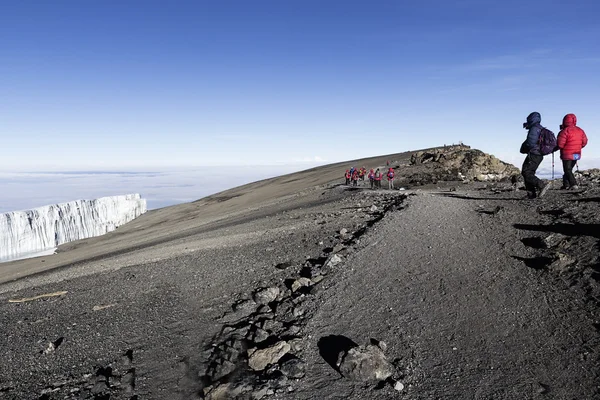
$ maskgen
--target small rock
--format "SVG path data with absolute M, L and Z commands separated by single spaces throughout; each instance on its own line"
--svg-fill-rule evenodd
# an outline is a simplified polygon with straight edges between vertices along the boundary
M 547 267 L 551 270 L 557 272 L 564 272 L 568 270 L 571 266 L 577 262 L 577 260 L 566 254 L 560 253 L 556 253 L 557 259 Z
M 304 315 L 305 311 L 303 308 L 297 307 L 293 309 L 292 315 L 296 318 L 300 317 L 300 316 Z
M 376 212 L 378 209 L 379 208 L 375 205 L 372 205 L 370 209 L 371 212 Z
M 346 246 L 340 243 L 339 243 L 335 245 L 332 250 L 332 254 L 333 252 L 334 254 L 342 251 L 347 248 L 346 247 Z
M 252 395 L 252 399 L 254 400 L 258 400 L 262 399 L 267 396 L 275 394 L 274 393 L 274 391 L 267 386 L 253 392 Z
M 370 344 L 368 345 L 355 347 L 351 349 L 346 353 L 341 355 L 338 365 L 339 369 L 343 376 L 353 380 L 362 382 L 377 381 L 382 381 L 387 379 L 393 374 L 394 370 L 393 366 L 388 362 L 382 350 L 377 346 Z
M 338 254 L 334 254 L 326 261 L 325 265 L 329 267 L 333 267 L 341 263 L 342 262 L 342 258 Z
M 564 235 L 559 233 L 553 233 L 545 238 L 544 240 L 544 244 L 545 244 L 547 248 L 551 248 L 557 246 L 567 238 L 568 237 Z
M 345 236 L 348 232 L 349 231 L 345 228 L 342 228 L 339 232 L 340 235 Z
M 280 371 L 285 375 L 290 378 L 297 379 L 303 378 L 305 375 L 305 362 L 297 358 L 293 358 L 288 360 L 281 364 Z
M 250 315 L 251 314 L 255 312 L 257 304 L 254 301 L 250 300 L 242 300 L 237 302 L 233 305 L 233 309 L 237 316 L 241 317 Z
M 254 293 L 253 298 L 256 303 L 259 304 L 265 305 L 272 302 L 279 296 L 280 290 L 278 287 L 270 287 L 268 288 L 260 289 Z
M 217 364 L 213 365 L 208 372 L 208 374 L 214 382 L 232 373 L 236 369 L 236 365 L 232 362 L 225 359 L 221 359 Z
M 257 327 L 251 336 L 253 342 L 256 343 L 260 343 L 264 341 L 269 338 L 269 334 L 266 330 Z
M 265 349 L 252 349 L 248 351 L 249 356 L 248 364 L 250 368 L 256 371 L 263 371 L 268 365 L 277 363 L 281 358 L 291 350 L 291 346 L 285 341 L 281 341 Z
M 397 381 L 394 385 L 394 389 L 398 391 L 400 391 L 404 390 L 404 386 L 405 387 L 403 383 L 399 381 Z
M 295 292 L 301 288 L 304 287 L 310 286 L 312 283 L 311 279 L 305 277 L 301 277 L 296 280 L 292 283 L 291 288 L 292 292 Z
M 320 282 L 324 279 L 324 277 L 323 275 L 319 275 L 314 277 L 311 279 L 312 284 L 316 284 Z

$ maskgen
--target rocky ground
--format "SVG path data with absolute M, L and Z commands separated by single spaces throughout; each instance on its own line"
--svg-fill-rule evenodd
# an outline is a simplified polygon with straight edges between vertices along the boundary
M 594 170 L 581 176 L 581 192 L 551 190 L 543 199 L 525 200 L 510 166 L 462 146 L 362 160 L 368 168 L 390 162 L 399 168 L 399 183 L 405 190 L 370 191 L 363 184 L 356 188 L 312 179 L 300 174 L 262 183 L 202 200 L 209 217 L 185 219 L 176 206 L 140 219 L 134 234 L 123 228 L 105 238 L 67 246 L 59 256 L 1 265 L 0 306 L 0 337 L 4 338 L 0 360 L 0 399 L 261 399 L 393 399 L 515 399 L 600 399 L 599 357 L 600 333 L 600 263 L 598 256 L 600 233 L 600 174 Z M 272 191 L 275 184 L 296 186 L 296 191 L 266 202 L 257 191 Z M 37 274 L 13 281 L 17 265 Z M 245 199 L 247 206 L 238 213 L 227 208 L 228 203 Z M 86 247 L 94 249 L 93 257 L 84 258 Z M 225 217 L 215 219 L 220 206 Z M 161 223 L 167 233 L 157 236 Z

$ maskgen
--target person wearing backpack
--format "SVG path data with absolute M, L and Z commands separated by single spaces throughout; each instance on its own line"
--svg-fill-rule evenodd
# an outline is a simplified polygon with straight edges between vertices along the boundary
M 577 162 L 581 157 L 582 148 L 587 145 L 588 139 L 584 131 L 576 125 L 577 119 L 574 114 L 568 114 L 564 117 L 558 136 L 557 143 L 560 150 L 560 155 L 563 165 L 563 185 L 562 189 L 578 190 L 577 182 L 573 173 L 573 169 Z
M 359 173 L 357 169 L 354 169 L 352 176 L 352 184 L 353 186 L 357 186 L 358 183 Z
M 350 183 L 351 175 L 349 170 L 346 170 L 345 175 L 345 177 L 346 183 L 344 184 L 349 185 Z
M 527 118 L 527 122 L 523 123 L 523 128 L 528 130 L 527 139 L 522 143 L 520 151 L 523 154 L 527 154 L 522 167 L 522 175 L 524 179 L 528 198 L 532 199 L 538 197 L 543 197 L 550 187 L 550 182 L 544 182 L 536 176 L 536 172 L 544 157 L 540 147 L 540 139 L 543 128 L 541 124 L 541 115 L 537 112 L 531 112 Z
M 370 188 L 373 189 L 374 189 L 374 178 L 375 174 L 373 169 L 370 169 L 368 176 L 370 183 Z
M 375 187 L 376 189 L 380 189 L 381 187 L 382 174 L 380 172 L 379 168 L 377 168 L 374 175 Z
M 394 190 L 394 172 L 393 168 L 390 167 L 387 173 L 388 187 L 388 189 Z

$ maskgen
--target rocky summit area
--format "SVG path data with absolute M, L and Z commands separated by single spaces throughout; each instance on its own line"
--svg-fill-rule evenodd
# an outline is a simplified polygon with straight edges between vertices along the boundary
M 600 399 L 600 256 L 600 170 L 588 170 L 578 174 L 580 191 L 563 191 L 558 181 L 543 199 L 528 200 L 518 178 L 518 169 L 480 151 L 461 144 L 334 164 L 242 186 L 190 203 L 152 211 L 106 235 L 61 246 L 57 255 L 0 264 L 0 399 L 530 399 Z M 394 190 L 370 190 L 367 182 L 344 186 L 343 174 L 350 166 L 385 169 L 388 164 L 398 171 Z

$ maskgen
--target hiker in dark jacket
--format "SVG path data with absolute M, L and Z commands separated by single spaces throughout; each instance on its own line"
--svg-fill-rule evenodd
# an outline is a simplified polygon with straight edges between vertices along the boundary
M 527 117 L 527 121 L 522 126 L 529 131 L 526 139 L 521 146 L 520 152 L 527 155 L 522 167 L 522 175 L 524 179 L 528 197 L 530 199 L 544 196 L 550 186 L 550 182 L 545 183 L 535 175 L 537 170 L 543 159 L 539 146 L 539 140 L 542 127 L 541 124 L 541 115 L 537 112 L 533 112 Z
M 584 131 L 576 125 L 578 120 L 574 114 L 566 114 L 563 120 L 557 140 L 558 147 L 560 148 L 560 155 L 563 165 L 564 174 L 563 177 L 563 185 L 562 189 L 578 190 L 577 182 L 573 173 L 573 169 L 577 162 L 581 157 L 582 148 L 586 146 L 588 141 L 587 137 Z

